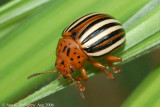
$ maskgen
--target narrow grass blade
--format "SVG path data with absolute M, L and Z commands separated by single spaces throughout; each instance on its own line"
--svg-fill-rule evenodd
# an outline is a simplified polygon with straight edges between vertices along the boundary
M 0 8 L 0 28 L 2 28 L 7 25 L 9 25 L 9 23 L 15 22 L 15 21 L 20 19 L 24 17 L 25 16 L 26 16 L 32 12 L 33 10 L 41 5 L 42 5 L 48 2 L 50 0 L 17 0 L 13 1 L 9 2 L 10 3 L 1 7 Z

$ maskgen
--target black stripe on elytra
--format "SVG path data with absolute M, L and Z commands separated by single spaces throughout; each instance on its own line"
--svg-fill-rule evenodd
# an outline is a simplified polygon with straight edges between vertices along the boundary
M 70 48 L 68 48 L 67 51 L 67 56 L 69 56 L 70 50 Z
M 66 50 L 67 46 L 64 47 L 62 52 L 64 52 Z
M 100 47 L 94 48 L 82 48 L 89 53 L 93 53 L 99 51 L 100 51 L 114 44 L 124 37 L 125 35 L 126 34 L 122 34 L 121 36 L 106 44 Z
M 85 43 L 94 37 L 97 36 L 97 35 L 105 30 L 107 30 L 109 28 L 117 25 L 121 25 L 122 24 L 118 23 L 113 22 L 113 23 L 106 24 L 99 28 L 93 32 L 83 40 L 81 44 L 83 45 Z
M 68 26 L 66 30 L 64 29 L 66 31 L 75 23 L 79 20 L 88 15 L 90 15 L 88 14 L 86 15 L 85 15 L 81 17 L 76 20 L 71 24 Z M 63 32 L 64 32 L 64 31 L 63 30 Z
M 71 66 L 69 67 L 72 72 L 74 72 L 73 68 Z
M 70 32 L 80 25 L 81 24 L 93 17 L 98 16 L 96 15 L 100 15 L 101 14 L 97 14 L 93 15 L 92 15 L 88 17 L 81 21 L 71 29 L 67 32 Z M 78 19 L 70 25 L 66 31 L 75 23 L 79 20 L 86 16 L 88 16 L 86 15 Z M 89 15 L 91 14 L 87 14 Z
M 119 29 L 107 35 L 96 42 L 89 46 L 87 47 L 91 49 L 96 47 L 105 41 L 113 37 L 122 32 L 124 32 L 124 30 L 123 29 Z
M 98 23 L 107 19 L 112 19 L 112 17 L 102 17 L 104 18 L 100 18 L 94 21 L 87 26 L 82 32 L 79 36 L 79 40 L 86 31 L 87 33 L 87 29 L 88 30 L 93 26 Z

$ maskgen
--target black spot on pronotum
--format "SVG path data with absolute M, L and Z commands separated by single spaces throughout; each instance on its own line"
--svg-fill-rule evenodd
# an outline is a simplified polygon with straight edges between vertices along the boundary
M 77 58 L 80 58 L 80 56 L 77 56 Z
M 68 48 L 67 51 L 67 56 L 69 56 L 70 50 L 70 48 Z
M 81 61 L 77 62 L 80 63 L 80 62 Z
M 75 52 L 74 54 L 76 54 Z
M 62 61 L 61 64 L 64 65 L 64 61 Z
M 69 67 L 72 72 L 74 72 L 73 68 L 71 66 Z
M 73 61 L 73 58 L 70 59 Z
M 64 47 L 62 52 L 64 52 L 66 50 L 67 46 Z

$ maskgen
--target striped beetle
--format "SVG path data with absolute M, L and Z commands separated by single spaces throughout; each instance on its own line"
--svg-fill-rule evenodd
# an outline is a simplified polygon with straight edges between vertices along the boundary
M 81 85 L 80 81 L 85 81 L 87 80 L 87 76 L 85 68 L 83 66 L 86 60 L 87 61 L 88 61 L 96 67 L 97 67 L 106 74 L 108 78 L 113 79 L 114 79 L 113 75 L 107 71 L 106 67 L 100 63 L 96 61 L 91 60 L 90 57 L 98 57 L 102 56 L 103 57 L 107 60 L 108 64 L 113 70 L 116 73 L 120 71 L 120 69 L 113 66 L 114 61 L 115 62 L 121 62 L 122 60 L 121 58 L 113 56 L 106 54 L 108 53 L 119 47 L 125 40 L 125 33 L 123 28 L 119 21 L 118 21 L 114 18 L 111 16 L 105 14 L 97 13 L 93 13 L 83 16 L 75 21 L 65 29 L 64 30 L 62 34 L 63 38 L 59 40 L 57 48 L 56 57 L 57 55 L 56 63 L 55 65 L 57 69 L 56 70 L 40 73 L 34 74 L 28 77 L 29 78 L 42 74 L 45 74 L 51 72 L 55 72 L 58 70 L 60 74 L 58 78 L 59 80 L 61 76 L 62 76 L 66 78 L 69 78 L 69 81 L 73 81 L 79 89 L 80 91 L 84 91 L 86 89 Z M 73 70 L 79 70 L 81 71 L 82 77 L 76 76 L 74 79 L 71 75 L 71 73 L 75 71 Z

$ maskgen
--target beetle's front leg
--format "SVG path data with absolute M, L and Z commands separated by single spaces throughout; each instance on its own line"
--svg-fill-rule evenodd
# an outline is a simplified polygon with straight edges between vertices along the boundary
M 107 72 L 107 71 L 106 67 L 102 64 L 96 61 L 93 61 L 89 59 L 87 60 L 96 67 L 100 68 L 107 76 L 109 79 L 114 79 L 113 75 L 111 73 Z
M 116 67 L 115 67 L 113 63 L 116 62 L 122 62 L 122 58 L 110 55 L 105 55 L 104 58 L 108 60 L 107 61 L 110 68 L 111 67 L 113 69 L 114 73 L 116 73 L 120 72 L 120 69 Z
M 73 81 L 78 89 L 81 91 L 85 91 L 85 87 L 81 85 L 83 84 L 80 83 L 80 81 L 76 81 L 71 75 L 69 75 L 69 79 Z
M 60 79 L 63 75 L 60 73 L 59 72 L 58 80 L 60 80 Z
M 87 81 L 88 78 L 87 75 L 86 71 L 84 67 L 83 66 L 80 70 L 83 77 L 83 78 L 79 76 L 76 76 L 76 80 L 79 81 Z

